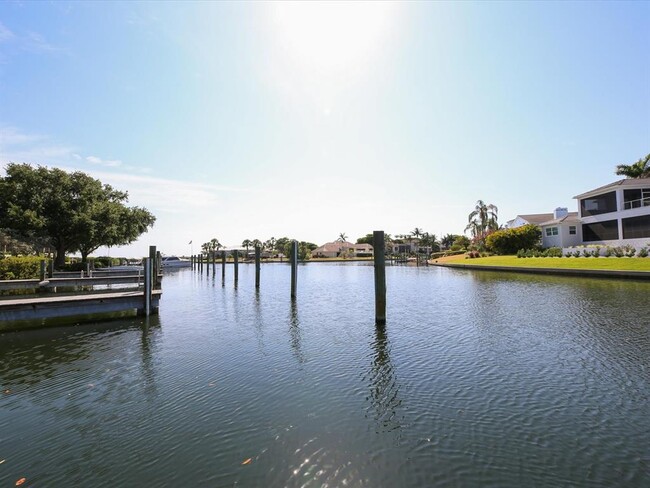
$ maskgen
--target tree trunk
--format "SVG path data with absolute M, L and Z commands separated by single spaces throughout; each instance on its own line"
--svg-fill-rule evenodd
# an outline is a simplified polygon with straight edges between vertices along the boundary
M 88 255 L 90 253 L 87 251 L 83 251 L 82 249 L 81 254 L 82 258 L 81 262 L 82 264 L 86 264 Z
M 65 264 L 65 247 L 63 243 L 59 243 L 56 247 L 56 257 L 54 263 L 55 268 L 58 269 L 62 269 Z

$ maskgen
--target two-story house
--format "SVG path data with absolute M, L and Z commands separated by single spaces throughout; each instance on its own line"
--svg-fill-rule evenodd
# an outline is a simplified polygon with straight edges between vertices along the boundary
M 578 206 L 583 244 L 599 244 L 616 246 L 625 245 L 631 245 L 639 248 L 650 244 L 650 178 L 641 179 L 624 179 L 573 197 L 578 200 Z

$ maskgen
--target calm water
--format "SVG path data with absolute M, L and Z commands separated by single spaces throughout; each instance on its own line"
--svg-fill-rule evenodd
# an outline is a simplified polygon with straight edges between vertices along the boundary
M 204 487 L 327 486 L 412 487 L 435 486 L 553 487 L 564 486 L 650 486 L 650 312 L 648 283 L 474 273 L 435 268 L 387 268 L 388 324 L 380 330 L 374 326 L 373 271 L 369 266 L 312 264 L 299 268 L 299 298 L 293 306 L 289 299 L 289 267 L 280 264 L 262 266 L 262 290 L 255 294 L 253 266 L 241 265 L 239 287 L 233 288 L 230 268 L 224 288 L 217 267 L 217 280 L 186 270 L 167 275 L 159 317 L 0 335 L 0 479 L 0 486 L 13 486 L 18 478 L 27 477 L 26 486 L 199 486 Z

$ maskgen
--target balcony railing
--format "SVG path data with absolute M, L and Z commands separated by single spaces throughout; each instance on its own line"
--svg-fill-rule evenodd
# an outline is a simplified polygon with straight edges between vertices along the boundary
M 650 197 L 646 197 L 644 198 L 633 200 L 628 200 L 624 202 L 624 209 L 628 210 L 629 209 L 638 208 L 648 206 L 650 206 Z

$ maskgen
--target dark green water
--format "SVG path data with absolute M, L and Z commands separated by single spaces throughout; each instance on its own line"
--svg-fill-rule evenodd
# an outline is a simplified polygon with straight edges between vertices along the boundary
M 373 271 L 369 266 L 310 264 L 299 269 L 299 298 L 293 306 L 289 299 L 289 268 L 284 265 L 263 265 L 261 291 L 255 294 L 253 266 L 240 266 L 239 288 L 234 290 L 229 272 L 225 288 L 218 280 L 184 270 L 165 276 L 160 315 L 147 322 L 142 319 L 0 335 L 0 474 L 0 488 L 27 477 L 24 486 L 125 487 L 129 486 L 274 487 L 328 486 L 413 487 L 433 486 L 560 487 L 650 487 L 650 283 L 469 272 L 435 268 L 387 268 L 388 324 L 380 330 L 374 326 Z

